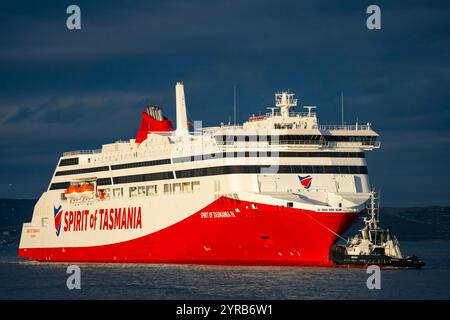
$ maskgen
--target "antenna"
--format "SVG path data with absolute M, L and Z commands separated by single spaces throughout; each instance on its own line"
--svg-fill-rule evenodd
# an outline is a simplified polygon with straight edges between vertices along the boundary
M 303 108 L 308 109 L 308 117 L 311 117 L 311 110 L 316 108 L 316 106 L 303 106 Z
M 380 211 L 380 207 L 381 191 L 381 187 L 378 192 L 378 201 L 377 208 L 378 206 L 377 213 L 377 219 L 379 222 Z
M 297 99 L 294 99 L 294 93 L 290 91 L 282 91 L 284 92 L 276 93 L 275 95 L 276 107 L 280 108 L 280 113 L 282 117 L 289 117 L 289 109 L 292 107 L 296 107 L 297 105 Z
M 342 125 L 344 125 L 344 96 L 342 91 L 341 93 L 341 115 Z
M 234 125 L 236 125 L 236 86 L 234 86 Z
M 375 226 L 376 228 L 378 220 L 377 219 L 376 207 L 375 198 L 375 192 L 373 189 L 372 192 L 370 194 L 370 217 L 371 217 L 369 221 L 370 221 L 371 226 Z
M 278 108 L 276 107 L 267 107 L 265 108 L 271 110 L 271 116 L 274 116 L 275 114 L 275 110 Z

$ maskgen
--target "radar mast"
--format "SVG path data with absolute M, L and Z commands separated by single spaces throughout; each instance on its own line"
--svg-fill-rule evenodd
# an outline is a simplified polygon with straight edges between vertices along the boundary
M 288 90 L 289 91 L 285 91 L 278 93 L 275 94 L 276 106 L 276 107 L 280 108 L 280 112 L 282 117 L 289 117 L 289 109 L 292 107 L 296 107 L 297 105 L 297 99 L 294 99 L 294 93 Z

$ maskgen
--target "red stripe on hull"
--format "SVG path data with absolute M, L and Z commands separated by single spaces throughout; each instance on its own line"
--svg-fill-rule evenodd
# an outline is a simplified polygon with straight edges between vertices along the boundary
M 115 244 L 87 247 L 41 248 L 19 248 L 19 257 L 41 261 L 64 262 L 116 262 L 139 263 L 172 263 L 236 265 L 302 265 L 329 266 L 333 264 L 328 258 L 330 246 L 338 239 L 330 230 L 340 235 L 350 227 L 359 215 L 355 213 L 337 212 L 318 212 L 270 205 L 258 204 L 222 197 L 195 214 L 169 227 L 143 237 Z M 233 212 L 235 217 L 209 217 L 209 212 L 227 212 Z M 234 211 L 238 208 L 239 212 Z

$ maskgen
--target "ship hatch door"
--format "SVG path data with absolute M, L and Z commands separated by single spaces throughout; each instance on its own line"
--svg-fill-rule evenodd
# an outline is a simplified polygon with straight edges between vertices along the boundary
M 277 186 L 277 177 L 276 177 L 272 175 L 258 175 L 258 180 L 259 192 L 277 192 L 278 187 Z
M 351 175 L 335 175 L 335 177 L 337 192 L 355 192 L 355 180 L 353 176 Z
M 361 177 L 357 176 L 354 176 L 355 190 L 358 193 L 364 192 L 363 191 Z

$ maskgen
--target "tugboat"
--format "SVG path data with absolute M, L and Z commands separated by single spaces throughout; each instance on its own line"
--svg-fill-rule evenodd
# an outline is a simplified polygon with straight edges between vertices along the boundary
M 365 267 L 371 265 L 375 265 L 385 268 L 420 268 L 426 264 L 415 255 L 407 256 L 403 256 L 401 252 L 399 243 L 395 235 L 391 235 L 391 230 L 389 226 L 384 230 L 379 225 L 379 208 L 375 208 L 375 192 L 371 192 L 371 201 L 369 209 L 369 217 L 364 218 L 364 222 L 365 226 L 359 230 L 359 233 L 349 239 L 346 245 L 333 245 L 330 249 L 330 258 L 337 267 Z

